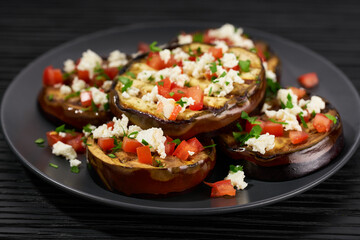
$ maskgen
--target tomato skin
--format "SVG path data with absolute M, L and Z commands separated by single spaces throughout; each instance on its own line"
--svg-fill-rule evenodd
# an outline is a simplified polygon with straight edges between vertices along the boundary
M 332 121 L 323 114 L 319 113 L 318 112 L 313 120 L 313 125 L 318 132 L 326 132 L 330 131 L 332 123 Z
M 307 73 L 300 76 L 298 78 L 299 83 L 306 88 L 312 88 L 319 84 L 319 80 L 317 74 L 313 72 L 309 73 Z
M 142 144 L 135 139 L 131 139 L 127 137 L 124 137 L 122 145 L 123 150 L 126 152 L 132 153 L 136 153 L 136 148 L 143 146 Z
M 48 145 L 51 147 L 57 142 L 60 141 L 64 143 L 72 146 L 76 152 L 81 153 L 85 152 L 85 148 L 83 144 L 82 143 L 82 138 L 84 135 L 85 134 L 76 132 L 70 133 L 66 133 L 65 137 L 61 137 L 57 132 L 53 131 L 50 131 L 46 133 Z
M 77 153 L 84 153 L 86 149 L 84 145 L 82 140 L 83 134 L 80 134 L 75 137 L 67 141 L 67 144 L 71 145 Z
M 157 70 L 162 70 L 160 69 L 171 67 L 175 64 L 178 64 L 172 55 L 166 64 L 161 58 L 159 52 L 150 52 L 147 59 L 147 65 Z
M 203 108 L 203 104 L 204 94 L 202 89 L 198 86 L 196 86 L 188 88 L 186 93 L 186 97 L 190 97 L 194 99 L 195 101 L 195 103 L 194 104 L 189 106 L 190 109 L 194 111 L 197 111 L 202 109 Z
M 168 136 L 166 136 L 165 147 L 165 151 L 166 155 L 171 156 L 173 153 L 175 149 L 176 145 L 173 141 L 172 143 L 173 139 Z
M 173 156 L 175 156 L 184 161 L 189 157 L 189 153 L 190 152 L 187 152 L 192 150 L 191 146 L 186 142 L 188 141 L 183 140 L 177 147 L 173 153 Z
M 309 134 L 303 131 L 289 131 L 289 137 L 292 144 L 299 144 L 305 142 L 308 138 Z
M 148 44 L 144 42 L 140 42 L 139 41 L 138 46 L 137 48 L 139 52 L 144 53 L 149 52 L 150 50 L 149 44 Z
M 46 132 L 47 140 L 49 146 L 52 147 L 56 142 L 61 141 L 62 138 L 61 138 L 57 132 L 53 131 L 48 131 L 50 132 Z
M 169 93 L 172 92 L 174 93 L 173 96 L 168 95 L 171 97 L 169 98 L 173 98 L 175 101 L 179 101 L 181 98 L 186 96 L 188 90 L 187 88 L 175 87 L 174 88 L 173 87 Z
M 99 138 L 97 141 L 97 143 L 104 152 L 108 152 L 109 151 L 113 148 L 115 147 L 114 140 L 113 138 Z
M 206 184 L 211 187 L 212 187 L 211 192 L 211 197 L 221 197 L 226 195 L 230 196 L 234 196 L 236 195 L 236 191 L 231 183 L 231 180 L 222 180 L 214 183 L 210 183 L 204 182 Z
M 215 59 L 221 58 L 223 55 L 222 49 L 220 48 L 210 47 L 208 50 L 209 53 L 212 54 Z
M 63 79 L 62 74 L 60 69 L 55 69 L 51 66 L 49 66 L 45 68 L 43 72 L 43 85 L 46 86 L 54 86 L 54 85 L 63 83 Z
M 188 144 L 196 151 L 192 151 L 196 153 L 203 151 L 204 149 L 203 145 L 202 145 L 196 137 L 192 138 L 188 140 L 187 139 Z
M 137 155 L 139 163 L 150 164 L 151 166 L 152 162 L 152 157 L 151 153 L 150 148 L 149 146 L 143 146 L 136 148 L 136 150 Z
M 305 122 L 309 122 L 311 117 L 311 114 L 307 111 L 309 110 L 306 110 L 307 114 L 305 117 L 304 115 L 302 116 Z M 297 120 L 301 123 L 300 115 L 298 113 L 297 118 Z
M 171 96 L 169 95 L 171 88 L 172 83 L 171 82 L 169 78 L 166 78 L 162 80 L 158 82 L 157 81 L 158 90 L 158 94 L 166 98 L 170 98 Z
M 276 123 L 274 123 L 270 121 L 264 123 L 262 133 L 268 133 L 272 135 L 279 136 L 283 136 L 284 134 L 284 132 L 282 124 Z
M 175 121 L 178 115 L 182 109 L 182 107 L 180 105 L 176 104 L 169 118 L 169 120 Z
M 87 107 L 91 106 L 92 100 L 92 96 L 91 91 L 83 91 L 85 92 L 81 92 L 80 96 L 81 104 L 83 107 Z
M 259 124 L 251 124 L 248 120 L 247 122 L 246 120 L 245 131 L 249 133 L 254 126 L 256 125 L 260 125 L 261 128 L 264 129 L 265 123 L 265 122 L 259 119 L 255 120 L 261 123 Z
M 306 94 L 306 90 L 302 88 L 290 87 L 290 89 L 298 98 L 299 99 L 303 98 Z
M 113 67 L 109 68 L 104 69 L 105 73 L 109 78 L 111 80 L 113 80 L 118 73 L 119 72 L 118 69 L 119 68 Z
M 86 70 L 77 70 L 77 74 L 79 79 L 85 81 L 87 83 L 91 82 L 90 81 L 89 72 Z

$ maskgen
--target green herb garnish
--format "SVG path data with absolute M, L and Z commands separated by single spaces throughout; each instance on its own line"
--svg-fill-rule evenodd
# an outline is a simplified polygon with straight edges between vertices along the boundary
M 137 131 L 135 131 L 129 134 L 128 135 L 127 137 L 131 139 L 137 138 L 136 137 L 139 132 Z
M 226 76 L 226 71 L 225 71 L 218 77 L 221 78 L 222 78 Z
M 78 92 L 71 93 L 65 97 L 65 100 L 67 100 L 71 98 L 80 96 L 80 91 L 76 91 Z
M 178 101 L 175 102 L 180 105 L 181 107 L 185 107 L 184 106 L 187 102 L 182 100 L 182 98 Z
M 254 53 L 257 53 L 257 49 L 256 48 L 252 48 L 248 50 L 252 52 Z
M 280 122 L 275 120 L 271 118 L 269 118 L 269 122 L 270 121 L 274 123 L 285 125 L 289 124 L 285 122 Z
M 299 115 L 299 117 L 304 127 L 304 128 L 308 128 L 308 127 L 305 120 L 303 116 L 303 112 L 300 112 Z
M 98 108 L 92 99 L 91 104 L 92 109 L 94 112 L 98 112 Z
M 249 117 L 248 113 L 247 113 L 243 111 L 242 110 L 241 117 L 241 118 L 246 120 L 250 122 L 248 123 L 255 124 L 261 124 L 261 123 L 260 121 L 256 121 L 257 119 L 256 115 L 255 117 Z
M 55 95 L 51 94 L 48 96 L 48 100 L 51 101 L 52 101 L 54 96 Z
M 214 62 L 210 64 L 210 69 L 212 73 L 216 73 L 217 71 L 217 67 L 215 62 Z
M 158 167 L 164 167 L 164 166 L 160 160 L 156 159 L 155 159 L 158 165 Z
M 184 94 L 184 92 L 180 90 L 176 91 L 181 94 Z
M 116 158 L 116 155 L 112 153 L 111 153 L 107 155 L 111 158 Z
M 329 119 L 335 124 L 337 123 L 337 118 L 330 114 L 325 114 L 325 116 Z
M 211 95 L 212 91 L 212 87 L 210 87 L 209 94 L 207 95 Z
M 241 133 L 243 130 L 243 129 L 239 122 L 238 123 L 237 121 L 236 126 Z
M 239 65 L 242 72 L 249 72 L 250 70 L 250 60 L 242 61 L 241 59 L 238 64 Z
M 211 148 L 216 146 L 216 144 L 212 144 L 212 145 L 205 146 L 203 147 L 204 149 L 207 148 Z
M 150 144 L 146 141 L 147 140 L 142 139 L 141 143 L 146 146 Z
M 118 78 L 118 82 L 119 80 L 123 85 L 122 90 L 121 88 L 121 92 L 125 92 L 126 90 L 132 86 L 133 82 L 132 80 L 128 78 L 123 76 L 119 76 Z
M 40 146 L 44 146 L 43 145 L 45 141 L 43 138 L 39 138 L 35 140 L 35 143 Z
M 287 96 L 287 100 L 286 105 L 281 101 L 281 108 L 286 109 L 284 108 L 289 108 L 289 109 L 293 108 L 292 98 L 290 94 L 290 92 Z
M 176 143 L 174 144 L 179 145 L 181 142 L 181 140 L 177 138 L 178 139 L 175 139 L 169 143 Z
M 151 53 L 152 52 L 158 52 L 162 50 L 160 47 L 156 46 L 157 45 L 157 41 L 152 42 L 150 45 L 149 45 Z
M 50 166 L 57 169 L 58 167 L 58 165 L 51 163 L 49 163 L 49 167 Z
M 170 92 L 169 95 L 172 97 L 175 93 L 174 92 Z
M 230 172 L 235 173 L 239 171 L 243 171 L 243 166 L 239 165 L 233 166 L 235 165 L 230 165 L 229 169 L 230 167 Z
M 249 139 L 254 137 L 257 138 L 261 135 L 262 129 L 260 126 L 261 125 L 256 125 L 251 129 L 250 133 L 247 133 L 233 132 L 233 136 L 237 142 L 241 143 L 243 145 Z
M 79 173 L 80 170 L 79 170 L 78 166 L 75 166 L 71 167 L 71 172 L 74 173 Z
M 126 72 L 126 76 L 127 75 L 135 79 L 136 77 L 134 73 L 130 72 Z
M 203 34 L 201 33 L 197 33 L 193 35 L 193 42 L 203 42 Z
M 164 81 L 160 81 L 156 83 L 160 86 L 163 86 L 164 85 Z

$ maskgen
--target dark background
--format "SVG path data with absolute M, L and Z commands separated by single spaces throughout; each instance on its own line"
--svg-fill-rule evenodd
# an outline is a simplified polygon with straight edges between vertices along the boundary
M 291 199 L 269 206 L 231 214 L 210 216 L 166 216 L 137 213 L 102 205 L 72 196 L 46 183 L 24 168 L 9 148 L 0 129 L 0 238 L 50 239 L 63 238 L 74 239 L 78 238 L 97 239 L 121 237 L 125 239 L 149 238 L 160 239 L 221 238 L 270 239 L 360 239 L 360 179 L 359 150 L 344 167 L 330 178 L 316 187 Z M 56 46 L 80 36 L 108 28 L 149 21 L 188 20 L 204 22 L 208 21 L 224 23 L 229 22 L 239 26 L 250 27 L 272 33 L 294 41 L 311 49 L 328 59 L 343 71 L 351 80 L 359 92 L 360 86 L 360 1 L 205 1 L 47 1 L 24 1 L 14 0 L 0 2 L 0 95 L 1 99 L 9 83 L 23 68 L 37 57 Z

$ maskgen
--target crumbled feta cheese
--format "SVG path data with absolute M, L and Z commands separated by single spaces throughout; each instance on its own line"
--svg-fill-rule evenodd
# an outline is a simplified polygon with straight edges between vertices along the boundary
M 80 91 L 86 87 L 86 82 L 82 80 L 78 79 L 77 75 L 73 80 L 72 85 L 71 87 L 74 92 L 76 92 Z
M 223 53 L 227 52 L 229 48 L 228 47 L 225 41 L 220 40 L 217 40 L 213 41 L 213 44 L 217 44 L 216 45 L 215 47 L 217 48 L 221 48 Z
M 141 72 L 137 74 L 137 80 L 138 80 L 146 82 L 151 82 L 154 77 L 154 76 L 156 72 L 157 71 L 148 70 L 145 70 L 141 71 Z M 153 80 L 155 80 L 154 78 Z
M 242 190 L 246 188 L 248 184 L 244 181 L 245 175 L 243 171 L 238 171 L 234 173 L 234 172 L 229 171 L 229 173 L 225 178 L 225 180 L 230 180 L 232 185 L 238 189 L 238 190 Z
M 60 92 L 61 94 L 66 95 L 70 94 L 72 90 L 71 89 L 70 87 L 66 85 L 62 85 L 60 88 Z
M 289 130 L 293 130 L 302 131 L 302 129 L 297 120 L 297 116 L 291 113 L 291 109 L 287 108 L 285 109 L 279 109 L 278 111 L 270 110 L 271 111 L 266 110 L 265 113 L 267 117 L 272 118 L 278 120 L 276 121 L 286 122 L 287 124 L 283 126 L 286 131 Z
M 130 125 L 128 129 L 128 133 L 130 134 L 134 132 L 139 132 L 143 130 L 138 126 L 136 125 Z
M 242 28 L 238 28 L 236 29 L 233 25 L 229 24 L 224 24 L 223 26 L 217 29 L 211 29 L 208 31 L 208 35 L 215 38 L 220 39 L 225 39 L 225 38 L 229 39 L 232 43 L 232 45 L 238 46 L 250 49 L 250 48 L 254 47 L 254 43 L 249 39 L 242 37 L 243 30 Z
M 185 83 L 185 82 L 189 81 L 189 77 L 185 74 L 182 74 L 182 69 L 178 66 L 174 66 L 176 67 L 166 68 L 161 70 L 157 72 L 156 73 L 154 77 L 155 77 L 155 81 L 157 82 L 162 80 L 162 78 L 167 78 L 168 76 L 171 82 L 175 82 L 179 87 L 183 87 Z
M 165 49 L 159 52 L 159 53 L 161 60 L 163 60 L 165 64 L 167 64 L 171 57 L 171 53 L 169 49 Z
M 184 73 L 191 75 L 192 75 L 193 72 L 197 64 L 195 63 L 197 62 L 189 61 L 183 61 L 183 69 Z
M 267 62 L 263 62 L 263 64 L 265 71 L 266 75 L 265 73 L 267 79 L 270 79 L 274 82 L 276 82 L 276 74 L 272 71 L 268 69 L 268 67 Z
M 184 103 L 180 112 L 180 113 L 185 111 L 185 110 L 187 107 L 195 104 L 195 100 L 191 97 L 187 98 L 188 97 L 183 97 L 179 100 L 183 102 L 184 102 Z
M 66 133 L 64 132 L 59 132 L 59 134 L 58 132 L 59 136 L 63 138 L 66 137 Z
M 270 109 L 271 109 L 272 105 L 269 104 L 265 102 L 261 110 L 261 112 L 264 112 Z
M 142 100 L 147 102 L 154 103 L 157 101 L 158 89 L 158 87 L 156 86 L 154 86 L 151 92 L 146 94 L 142 96 Z
M 82 54 L 82 58 L 81 58 L 79 63 L 77 67 L 78 70 L 82 70 L 83 71 L 87 70 L 89 73 L 89 77 L 92 78 L 93 78 L 94 74 L 94 69 L 95 69 L 97 65 L 102 65 L 102 58 L 97 54 L 89 49 L 90 50 L 88 50 Z
M 93 102 L 97 105 L 100 104 L 101 106 L 101 108 L 104 104 L 108 103 L 108 101 L 107 94 L 94 87 L 91 87 L 90 90 L 92 94 L 92 98 Z
M 203 76 L 205 70 L 205 66 L 210 63 L 214 61 L 215 60 L 212 54 L 208 53 L 204 53 L 195 64 L 194 66 L 195 66 L 192 72 L 192 76 L 199 78 Z
M 138 88 L 134 87 L 132 87 L 128 88 L 125 92 L 122 92 L 122 96 L 125 98 L 130 98 L 132 96 L 137 96 L 140 90 Z
M 128 92 L 124 91 L 126 92 L 122 92 L 121 95 L 123 98 L 127 99 L 131 97 Z
M 291 89 L 279 89 L 277 95 L 277 99 L 286 105 L 286 104 L 288 101 L 288 95 L 292 96 L 291 97 L 291 101 L 293 105 L 297 105 L 298 98 L 297 95 L 294 94 Z
M 181 44 L 187 44 L 191 43 L 193 39 L 192 36 L 193 35 L 187 34 L 182 34 L 178 35 L 178 43 Z
M 67 73 L 70 73 L 74 71 L 75 69 L 75 64 L 73 60 L 69 59 L 68 59 L 64 62 L 64 66 L 63 70 Z
M 162 111 L 165 118 L 169 119 L 169 118 L 171 115 L 175 106 L 175 100 L 171 98 L 166 98 L 160 95 L 157 95 L 158 101 L 158 106 L 161 105 L 162 105 Z
M 262 154 L 265 154 L 265 152 L 274 148 L 275 144 L 275 136 L 268 133 L 260 135 L 258 138 L 256 138 L 254 137 L 247 140 L 247 141 L 244 143 L 250 147 L 252 147 L 252 151 L 259 152 Z
M 311 113 L 314 111 L 316 113 L 320 113 L 322 109 L 326 108 L 325 107 L 325 103 L 320 97 L 316 96 L 312 96 L 310 100 L 311 101 L 306 101 L 306 103 L 302 105 L 304 106 L 306 105 L 308 111 Z M 299 104 L 300 106 L 300 103 Z
M 187 60 L 189 58 L 189 54 L 185 53 L 182 49 L 178 47 L 179 48 L 177 48 L 173 50 L 172 51 L 173 55 L 174 53 L 174 58 L 175 60 L 181 62 L 179 61 Z
M 230 69 L 228 73 L 223 77 L 218 78 L 216 79 L 210 84 L 208 86 L 204 91 L 205 95 L 222 97 L 225 96 L 233 90 L 233 82 L 241 84 L 245 82 L 244 81 L 240 76 L 239 77 L 236 71 L 232 69 Z
M 112 85 L 113 81 L 109 80 L 108 80 L 104 81 L 104 82 L 101 88 L 104 89 L 105 92 L 108 92 L 110 89 Z
M 165 144 L 166 138 L 161 128 L 151 128 L 146 130 L 140 131 L 136 137 L 136 140 L 142 143 L 145 141 L 151 146 L 150 150 L 153 152 L 155 151 L 159 154 L 161 158 L 165 158 L 166 157 L 165 148 Z
M 195 152 L 189 151 L 188 152 L 190 156 L 192 156 L 196 153 Z
M 110 67 L 117 67 L 125 65 L 129 62 L 128 61 L 125 53 L 120 52 L 119 50 L 115 50 L 110 53 L 108 58 L 109 66 Z
M 85 137 L 88 137 L 91 133 L 92 132 L 88 132 L 84 131 L 84 128 L 83 131 L 81 132 L 83 132 Z M 96 126 L 92 125 L 87 126 L 92 130 L 90 131 L 92 131 L 96 129 Z
M 221 63 L 222 62 L 224 67 L 228 68 L 232 68 L 236 66 L 238 63 L 238 61 L 235 54 L 231 53 L 225 53 L 221 59 Z
M 127 128 L 129 121 L 129 120 L 123 113 L 121 119 L 117 119 L 115 116 L 113 119 L 114 124 L 113 129 L 109 128 L 108 128 L 107 124 L 104 124 L 98 127 L 92 131 L 93 137 L 95 139 L 107 137 L 114 137 L 112 136 L 121 137 L 125 135 L 123 134 L 127 134 L 128 130 Z
M 70 167 L 76 167 L 80 165 L 81 163 L 82 162 L 77 159 L 71 159 L 70 162 Z
M 53 145 L 52 154 L 56 155 L 57 156 L 64 156 L 67 160 L 76 159 L 77 155 L 76 152 L 71 145 L 65 144 L 63 142 L 59 141 Z

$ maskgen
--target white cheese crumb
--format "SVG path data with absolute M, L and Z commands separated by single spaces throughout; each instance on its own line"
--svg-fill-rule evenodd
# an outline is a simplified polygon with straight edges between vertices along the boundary
M 163 63 L 167 64 L 171 57 L 171 53 L 169 49 L 165 49 L 159 52 L 160 58 L 165 62 Z
M 136 125 L 130 125 L 128 129 L 128 133 L 130 134 L 134 132 L 139 132 L 143 130 L 138 126 Z
M 178 37 L 178 43 L 181 44 L 187 44 L 191 43 L 193 39 L 192 36 L 193 35 L 187 34 L 180 34 Z
M 120 52 L 119 50 L 115 50 L 110 53 L 108 59 L 109 64 L 107 65 L 110 67 L 119 67 L 127 64 L 128 62 L 127 58 L 125 53 Z
M 243 171 L 237 171 L 236 173 L 229 171 L 229 173 L 225 178 L 225 180 L 230 180 L 232 185 L 238 189 L 238 190 L 242 190 L 246 188 L 248 184 L 244 181 L 245 175 Z
M 59 136 L 64 138 L 65 136 L 66 138 L 66 133 L 64 132 L 59 132 L 59 134 L 58 132 Z
M 128 133 L 128 128 L 127 128 L 129 121 L 129 120 L 123 113 L 121 119 L 117 119 L 115 116 L 113 119 L 114 125 L 112 131 L 111 128 L 108 128 L 107 124 L 104 124 L 98 127 L 92 131 L 93 137 L 95 139 L 109 137 L 117 136 L 115 137 L 121 137 Z
M 108 103 L 108 101 L 107 94 L 94 87 L 91 87 L 90 90 L 92 94 L 92 97 L 93 101 L 96 105 L 100 104 L 102 108 L 104 104 Z
M 192 72 L 192 76 L 198 78 L 202 77 L 203 76 L 206 69 L 205 68 L 206 65 L 214 61 L 215 60 L 212 54 L 208 53 L 204 53 L 195 64 Z
M 92 132 L 88 132 L 84 131 L 84 129 L 81 131 L 83 132 L 85 137 L 88 137 L 91 133 Z M 90 131 L 92 131 L 96 129 L 96 126 L 92 125 L 87 126 L 92 130 Z
M 162 78 L 167 78 L 168 76 L 171 82 L 175 82 L 179 87 L 183 87 L 185 83 L 185 82 L 189 81 L 189 77 L 185 74 L 182 74 L 182 70 L 179 66 L 175 66 L 175 67 L 166 68 L 159 71 L 154 75 L 156 83 L 157 82 L 162 80 Z
M 179 100 L 185 102 L 183 105 L 181 110 L 180 113 L 184 112 L 187 107 L 195 104 L 195 100 L 191 97 L 187 98 L 188 97 L 183 97 Z
M 265 102 L 261 110 L 261 112 L 264 112 L 270 109 L 271 109 L 272 105 L 269 104 Z
M 151 146 L 150 150 L 153 152 L 155 151 L 160 155 L 161 156 L 159 157 L 164 159 L 166 157 L 165 148 L 165 144 L 166 138 L 163 133 L 162 129 L 158 128 L 151 128 L 146 130 L 140 131 L 136 137 L 136 140 L 142 143 L 145 141 Z
M 63 70 L 67 73 L 70 73 L 74 71 L 75 69 L 75 64 L 73 60 L 69 59 L 68 59 L 64 62 L 64 66 Z
M 252 151 L 259 152 L 262 154 L 265 154 L 265 152 L 274 148 L 275 144 L 275 136 L 268 133 L 260 135 L 258 138 L 256 138 L 254 137 L 247 140 L 247 141 L 244 143 L 250 147 L 252 147 Z
M 71 145 L 65 144 L 63 142 L 59 141 L 53 145 L 52 154 L 56 155 L 57 156 L 64 156 L 67 160 L 76 159 L 77 155 L 76 152 Z
M 174 53 L 174 58 L 176 61 L 180 61 L 187 60 L 189 58 L 189 54 L 185 53 L 182 49 L 178 47 L 179 48 L 177 48 L 173 50 L 172 51 L 173 55 Z
M 81 163 L 82 162 L 77 159 L 71 159 L 70 162 L 70 167 L 74 167 L 75 166 L 76 167 L 80 165 Z
M 233 82 L 241 84 L 245 82 L 244 81 L 240 76 L 239 77 L 236 71 L 232 69 L 230 69 L 228 73 L 223 77 L 221 77 L 216 79 L 210 84 L 208 86 L 204 91 L 204 94 L 210 96 L 214 96 L 221 97 L 225 96 L 232 91 L 234 87 Z
M 134 87 L 132 87 L 128 88 L 125 92 L 122 92 L 122 96 L 125 98 L 130 98 L 132 96 L 137 96 L 140 90 L 138 88 Z
M 273 71 L 269 70 L 268 71 L 268 67 L 267 62 L 263 62 L 264 70 L 265 68 L 266 78 L 269 79 L 270 79 L 274 82 L 276 82 L 276 75 Z
M 224 24 L 223 26 L 217 29 L 209 29 L 208 33 L 210 37 L 214 37 L 220 39 L 224 39 L 226 38 L 230 40 L 233 44 L 233 45 L 243 47 L 249 49 L 253 47 L 254 47 L 254 43 L 249 39 L 242 37 L 243 30 L 242 28 L 238 28 L 236 29 L 233 25 L 229 24 Z
M 160 95 L 157 95 L 158 103 L 157 102 L 158 106 L 161 104 L 162 104 L 162 111 L 165 118 L 169 119 L 173 110 L 175 106 L 175 100 L 171 98 L 166 98 Z
M 217 44 L 216 45 L 215 47 L 217 48 L 221 48 L 223 53 L 227 52 L 229 48 L 228 47 L 225 41 L 220 40 L 217 40 L 213 41 L 213 44 Z
M 190 156 L 192 156 L 196 153 L 195 152 L 189 151 L 188 152 Z
M 228 68 L 232 68 L 236 66 L 238 63 L 238 61 L 235 54 L 231 53 L 225 53 L 221 59 L 221 63 L 222 62 L 224 67 Z
M 137 79 L 141 81 L 147 82 L 151 82 L 151 78 L 155 76 L 156 71 L 148 70 L 145 70 L 141 71 L 141 72 L 137 74 Z
M 158 87 L 156 86 L 154 86 L 151 92 L 146 94 L 142 96 L 142 100 L 147 102 L 154 103 L 157 101 L 158 89 Z
M 294 94 L 291 89 L 279 89 L 277 95 L 277 99 L 282 102 L 286 105 L 288 101 L 288 97 L 290 94 L 291 98 L 291 101 L 293 105 L 297 105 L 298 98 L 297 95 Z
M 66 85 L 62 85 L 60 88 L 60 93 L 64 95 L 67 95 L 71 93 L 72 91 L 70 87 Z
M 297 116 L 291 113 L 289 108 L 285 108 L 287 109 L 279 109 L 278 111 L 270 110 L 271 111 L 266 110 L 265 113 L 267 117 L 275 119 L 278 121 L 282 122 L 286 122 L 287 124 L 283 126 L 286 131 L 291 130 L 303 131 L 297 120 Z
M 82 80 L 81 80 L 76 76 L 73 80 L 72 85 L 71 87 L 74 92 L 76 92 L 80 91 L 86 87 L 86 82 Z
M 109 80 L 108 80 L 104 81 L 104 82 L 101 88 L 104 89 L 105 92 L 108 92 L 110 89 L 112 85 L 113 81 Z
M 316 96 L 312 96 L 310 100 L 307 104 L 307 109 L 311 114 L 314 110 L 315 113 L 320 113 L 322 109 L 326 108 L 325 107 L 325 103 L 320 97 Z
M 89 73 L 89 77 L 92 78 L 93 78 L 94 74 L 94 70 L 97 65 L 102 65 L 102 58 L 97 54 L 89 49 L 90 50 L 88 50 L 82 54 L 82 58 L 81 58 L 79 63 L 77 67 L 78 70 L 82 70 L 83 71 L 87 70 Z

